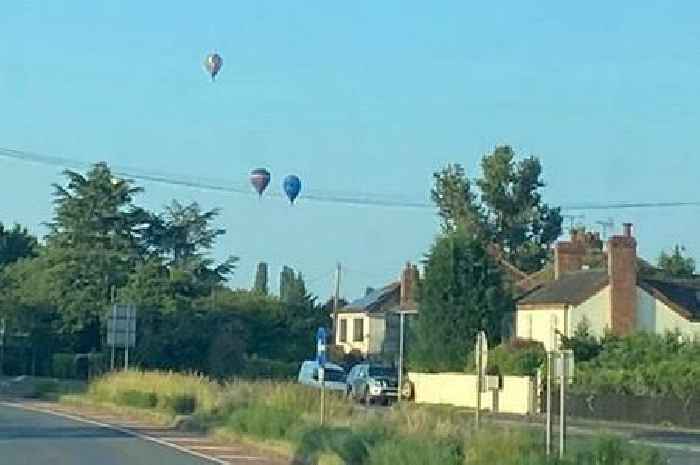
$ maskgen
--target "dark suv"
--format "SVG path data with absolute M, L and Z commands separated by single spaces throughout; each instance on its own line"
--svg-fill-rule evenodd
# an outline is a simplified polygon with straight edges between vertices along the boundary
M 397 398 L 398 392 L 397 370 L 387 366 L 366 363 L 354 366 L 350 371 L 347 378 L 348 396 L 358 401 L 361 401 L 368 405 L 377 402 L 384 404 L 388 404 L 392 401 Z

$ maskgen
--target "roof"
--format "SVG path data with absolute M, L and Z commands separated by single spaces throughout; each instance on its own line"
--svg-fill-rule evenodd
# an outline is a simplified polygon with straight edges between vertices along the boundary
M 382 311 L 384 306 L 394 300 L 398 302 L 400 291 L 400 282 L 394 282 L 380 289 L 376 290 L 361 298 L 355 300 L 345 307 L 339 310 L 339 313 L 343 313 L 366 312 L 370 313 L 380 311 Z
M 608 274 L 606 270 L 595 269 L 597 270 L 585 270 L 565 273 L 558 279 L 541 285 L 537 287 L 518 301 L 518 305 L 547 304 L 563 304 L 578 305 L 586 300 L 608 284 Z
M 641 278 L 638 285 L 685 317 L 692 320 L 700 320 L 700 279 L 683 279 Z

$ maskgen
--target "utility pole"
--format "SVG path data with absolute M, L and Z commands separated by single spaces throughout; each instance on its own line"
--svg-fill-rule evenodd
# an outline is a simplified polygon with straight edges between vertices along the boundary
M 112 330 L 111 359 L 111 371 L 114 371 L 115 367 L 116 337 L 116 288 L 113 284 L 111 287 L 112 320 L 112 324 L 111 328 Z
M 551 456 L 552 424 L 552 394 L 551 390 L 552 386 L 552 353 L 550 349 L 547 352 L 546 387 L 546 455 Z
M 6 320 L 4 317 L 0 319 L 0 376 L 4 374 L 4 366 L 5 342 L 6 324 Z
M 336 338 L 338 311 L 340 290 L 341 276 L 342 267 L 340 262 L 338 262 L 336 267 L 335 280 L 335 287 L 333 305 L 333 316 L 332 333 L 335 340 L 335 336 Z

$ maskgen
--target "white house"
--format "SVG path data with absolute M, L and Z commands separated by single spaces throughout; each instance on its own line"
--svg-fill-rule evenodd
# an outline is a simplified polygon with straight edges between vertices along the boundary
M 579 325 L 585 321 L 593 335 L 602 336 L 608 331 L 621 335 L 637 331 L 664 333 L 668 331 L 678 331 L 688 337 L 700 337 L 700 279 L 689 279 L 685 280 L 648 277 L 638 274 L 637 243 L 632 234 L 632 224 L 624 224 L 624 234 L 613 236 L 606 245 L 607 269 L 588 269 L 584 266 L 587 251 L 579 236 L 574 236 L 571 241 L 561 241 L 555 247 L 555 279 L 537 287 L 518 301 L 516 316 L 516 335 L 520 338 L 541 341 L 549 350 L 559 342 L 552 335 L 555 329 L 566 336 L 572 336 Z
M 413 294 L 414 288 L 419 278 L 418 268 L 411 263 L 407 263 L 398 282 L 391 283 L 356 300 L 339 310 L 335 336 L 335 344 L 343 348 L 344 353 L 357 352 L 365 357 L 391 357 L 398 353 L 399 341 L 399 316 L 401 312 L 413 314 L 417 313 L 417 309 Z

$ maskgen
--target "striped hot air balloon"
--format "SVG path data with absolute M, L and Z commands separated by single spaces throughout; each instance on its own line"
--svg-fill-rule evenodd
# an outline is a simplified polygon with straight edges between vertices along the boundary
M 257 193 L 261 196 L 269 184 L 271 177 L 270 172 L 263 168 L 259 168 L 254 170 L 250 174 L 250 181 Z
M 222 66 L 223 62 L 221 56 L 215 53 L 207 55 L 204 62 L 204 67 L 211 76 L 212 81 L 214 81 L 216 76 L 219 72 Z

